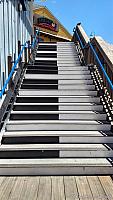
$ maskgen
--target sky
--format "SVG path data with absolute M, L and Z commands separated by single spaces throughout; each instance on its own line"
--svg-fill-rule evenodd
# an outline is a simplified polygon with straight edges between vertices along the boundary
M 35 0 L 35 3 L 37 3 L 40 5 L 47 6 L 47 7 L 54 15 L 67 29 L 71 34 L 73 33 L 73 29 L 76 25 L 77 23 L 81 22 L 84 29 L 88 35 L 89 36 L 90 36 L 92 32 L 93 35 L 98 35 L 108 42 L 113 44 L 113 0 Z

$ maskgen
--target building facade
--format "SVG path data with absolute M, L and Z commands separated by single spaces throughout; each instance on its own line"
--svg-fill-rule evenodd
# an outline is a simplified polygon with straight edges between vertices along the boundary
M 47 7 L 36 5 L 34 5 L 33 14 L 33 21 L 34 29 L 39 29 L 40 31 L 40 40 L 45 42 L 49 42 L 66 41 L 71 41 L 72 37 L 70 33 L 67 30 L 59 21 L 51 12 Z
M 33 33 L 33 12 L 32 14 L 33 6 L 33 0 L 1 0 L 0 3 L 0 90 L 2 90 L 2 88 L 7 78 L 9 73 L 8 68 L 8 58 L 9 54 L 12 58 L 13 63 L 18 57 L 18 42 L 19 40 L 22 45 L 23 43 L 24 45 L 25 41 L 31 40 L 31 36 Z

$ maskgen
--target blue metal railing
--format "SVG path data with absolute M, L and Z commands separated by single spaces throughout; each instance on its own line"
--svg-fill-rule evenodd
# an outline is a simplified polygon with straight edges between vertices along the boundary
M 27 43 L 26 41 L 22 48 L 22 50 L 21 50 L 19 55 L 13 66 L 11 71 L 6 81 L 5 82 L 5 83 L 0 93 L 0 99 L 2 97 L 5 91 L 5 89 L 6 89 L 9 82 L 10 81 L 13 74 L 17 66 L 17 65 L 19 62 L 24 51 L 27 46 L 28 41 Z M 37 31 L 33 42 L 31 46 L 31 48 L 34 48 L 36 43 L 39 42 L 37 40 L 37 36 L 39 32 Z
M 107 81 L 110 86 L 110 87 L 113 91 L 113 86 L 112 82 L 109 77 L 102 63 L 101 62 L 101 61 L 98 56 L 93 46 L 89 40 L 88 44 L 84 45 L 83 44 L 81 39 L 76 29 L 75 32 L 75 33 L 78 39 L 82 49 L 86 49 L 84 48 L 89 45 L 90 49 L 92 50 L 93 54 L 101 69 L 103 73 L 106 78 Z

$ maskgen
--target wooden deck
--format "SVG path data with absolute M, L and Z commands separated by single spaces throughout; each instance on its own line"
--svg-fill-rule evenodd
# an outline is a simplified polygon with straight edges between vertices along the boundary
M 113 200 L 113 183 L 112 179 L 108 176 L 96 177 L 98 176 L 90 177 L 92 176 L 87 177 L 79 176 L 62 176 L 42 177 L 36 176 L 38 177 L 0 177 L 0 200 Z

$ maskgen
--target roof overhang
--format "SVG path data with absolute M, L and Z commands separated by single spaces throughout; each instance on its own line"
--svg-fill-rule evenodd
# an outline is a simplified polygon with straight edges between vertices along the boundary
M 41 33 L 45 35 L 50 36 L 54 38 L 60 39 L 68 41 L 71 41 L 71 39 L 67 38 L 57 35 L 52 34 L 44 31 L 40 30 L 40 34 Z

